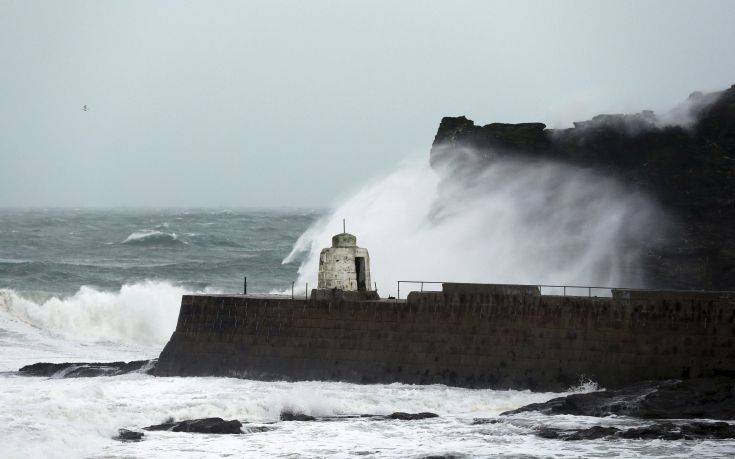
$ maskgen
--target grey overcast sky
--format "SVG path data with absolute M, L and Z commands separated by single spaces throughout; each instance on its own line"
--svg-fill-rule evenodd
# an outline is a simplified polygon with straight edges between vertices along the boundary
M 371 177 L 387 172 L 408 154 L 427 153 L 442 115 L 465 115 L 480 123 L 542 121 L 556 128 L 597 113 L 670 108 L 694 90 L 722 89 L 735 83 L 735 1 L 577 1 L 573 2 L 413 1 L 62 1 L 0 0 L 0 206 L 327 206 Z

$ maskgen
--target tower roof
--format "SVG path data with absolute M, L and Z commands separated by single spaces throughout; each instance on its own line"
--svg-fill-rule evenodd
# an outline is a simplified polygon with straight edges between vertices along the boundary
M 332 237 L 332 248 L 343 247 L 356 247 L 356 236 L 348 233 L 340 233 Z

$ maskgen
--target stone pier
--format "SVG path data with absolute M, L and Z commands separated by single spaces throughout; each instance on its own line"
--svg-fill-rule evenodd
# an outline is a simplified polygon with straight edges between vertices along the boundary
M 735 297 L 732 293 L 619 290 L 608 298 L 541 295 L 538 287 L 473 284 L 444 284 L 441 292 L 411 292 L 406 300 L 369 299 L 355 294 L 314 294 L 310 300 L 263 296 L 223 295 L 184 295 L 175 332 L 161 354 L 155 373 L 161 376 L 226 376 L 271 380 L 331 380 L 364 383 L 387 383 L 442 384 L 478 388 L 564 390 L 586 376 L 609 389 L 645 379 L 685 378 L 735 372 Z

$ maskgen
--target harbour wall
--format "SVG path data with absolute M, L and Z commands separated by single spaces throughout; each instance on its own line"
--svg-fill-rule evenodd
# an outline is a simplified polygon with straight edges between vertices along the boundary
M 475 284 L 444 284 L 442 292 L 411 292 L 406 300 L 365 299 L 355 295 L 315 291 L 309 300 L 261 296 L 229 295 L 183 295 L 177 327 L 161 354 L 153 373 L 160 376 L 227 376 L 271 380 L 337 380 L 364 383 L 388 383 L 443 384 L 466 387 L 563 390 L 587 377 L 610 389 L 641 380 L 697 377 L 735 373 L 735 296 L 731 293 L 710 293 L 621 290 L 607 298 L 541 295 L 536 286 L 506 286 Z

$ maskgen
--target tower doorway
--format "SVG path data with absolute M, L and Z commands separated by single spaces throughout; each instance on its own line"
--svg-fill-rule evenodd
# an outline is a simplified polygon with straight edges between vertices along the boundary
M 357 285 L 357 291 L 366 291 L 367 289 L 366 285 L 365 264 L 365 257 L 355 257 L 355 266 Z

